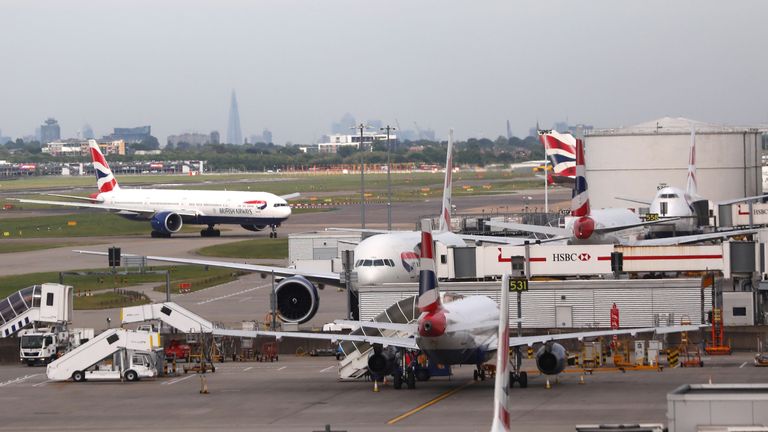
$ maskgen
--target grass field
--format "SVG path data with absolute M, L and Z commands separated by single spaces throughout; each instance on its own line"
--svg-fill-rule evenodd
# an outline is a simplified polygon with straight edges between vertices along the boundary
M 0 234 L 7 238 L 76 237 L 105 236 L 148 235 L 151 230 L 149 221 L 132 221 L 111 213 L 99 211 L 81 212 L 64 215 L 43 216 L 30 218 L 18 218 L 0 219 Z M 194 226 L 183 226 L 181 232 L 195 232 L 201 228 Z
M 98 293 L 89 296 L 74 296 L 74 310 L 93 310 L 133 306 L 151 303 L 151 301 L 145 294 L 134 291 L 124 290 L 112 290 Z
M 288 257 L 288 238 L 282 238 L 272 239 L 270 238 L 259 238 L 257 239 L 247 240 L 205 247 L 197 250 L 196 253 L 206 256 L 234 258 L 255 259 L 283 259 Z
M 127 287 L 150 282 L 165 282 L 165 274 L 145 274 L 133 273 L 128 275 L 65 275 L 64 284 L 73 286 L 76 292 L 93 291 Z M 215 268 L 208 268 L 197 266 L 163 266 L 147 268 L 147 270 L 171 270 L 171 284 L 177 286 L 180 281 L 187 281 L 193 284 L 202 284 L 207 279 L 224 276 L 228 277 L 227 281 L 236 279 L 237 273 L 227 269 Z M 0 298 L 6 297 L 12 293 L 28 286 L 50 282 L 59 282 L 59 272 L 42 272 L 0 277 Z M 93 270 L 78 270 L 72 272 L 103 272 L 107 269 L 95 269 Z
M 0 254 L 32 251 L 49 249 L 67 246 L 76 246 L 80 244 L 76 243 L 12 243 L 0 241 Z

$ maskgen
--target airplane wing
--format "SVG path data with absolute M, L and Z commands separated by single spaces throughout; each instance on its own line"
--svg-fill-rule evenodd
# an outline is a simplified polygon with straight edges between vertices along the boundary
M 744 229 L 740 230 L 735 230 L 683 236 L 660 238 L 653 239 L 635 240 L 629 243 L 629 245 L 636 246 L 649 246 L 670 245 L 687 244 L 700 242 L 709 240 L 726 239 L 733 236 L 751 234 L 753 234 L 760 230 L 754 229 Z
M 613 197 L 616 199 L 631 202 L 645 205 L 649 205 L 652 203 L 650 202 L 636 199 L 623 197 L 616 196 L 618 197 Z
M 620 225 L 610 227 L 600 228 L 595 228 L 594 231 L 596 233 L 602 234 L 615 232 L 633 228 L 648 226 L 662 223 L 666 223 L 680 219 L 679 217 L 668 217 L 653 221 L 644 221 L 632 224 Z
M 549 235 L 561 237 L 571 237 L 573 233 L 569 230 L 564 228 L 515 223 L 509 222 L 488 221 L 484 224 L 491 226 L 517 231 L 531 232 L 533 233 Z
M 415 334 L 419 328 L 416 323 L 409 324 L 386 322 L 365 321 L 343 320 L 335 320 L 334 323 L 336 324 L 350 326 L 357 328 L 361 327 L 368 328 L 372 328 L 382 330 L 391 330 L 409 333 L 410 334 Z
M 526 242 L 533 244 L 537 242 L 544 243 L 565 240 L 569 237 L 555 237 L 543 239 L 513 237 L 495 236 L 472 235 L 464 234 L 457 234 L 462 240 L 469 241 L 506 245 L 522 245 Z
M 278 267 L 241 263 L 211 260 L 195 259 L 155 256 L 146 256 L 146 260 L 216 267 L 268 274 L 274 273 L 276 277 L 281 277 L 302 276 L 308 280 L 321 284 L 340 287 L 344 287 L 340 280 L 340 274 L 331 272 L 321 272 L 305 271 L 289 268 Z M 107 256 L 106 252 L 75 250 L 74 252 L 90 255 L 96 255 Z M 134 254 L 122 254 L 122 256 L 139 256 Z
M 374 344 L 380 344 L 385 347 L 392 346 L 409 349 L 418 349 L 414 338 L 395 338 L 376 336 L 357 335 L 302 332 L 254 331 L 244 330 L 222 329 L 212 329 L 214 335 L 254 338 L 261 336 L 269 336 L 279 338 L 301 338 L 308 339 L 327 340 L 333 342 L 343 341 L 360 342 Z
M 298 193 L 293 193 L 285 195 L 282 195 L 279 197 L 285 200 L 289 200 L 297 198 L 302 195 L 301 194 L 297 192 Z
M 531 346 L 538 343 L 545 343 L 553 341 L 572 339 L 582 340 L 586 338 L 592 338 L 604 336 L 621 335 L 629 334 L 633 336 L 639 333 L 645 333 L 654 332 L 658 334 L 675 333 L 689 331 L 697 331 L 706 325 L 677 325 L 679 326 L 656 327 L 638 328 L 611 330 L 580 332 L 533 336 L 515 337 L 509 337 L 510 346 Z
M 326 228 L 327 231 L 351 232 L 359 233 L 374 234 L 385 234 L 397 232 L 398 231 L 392 231 L 375 229 L 359 228 Z
M 46 196 L 58 197 L 70 199 L 88 201 L 92 203 L 95 202 L 99 202 L 102 200 L 89 197 L 77 196 L 70 195 L 58 194 L 47 193 Z
M 738 198 L 725 201 L 720 201 L 715 204 L 719 205 L 724 205 L 733 204 L 741 202 L 746 202 L 759 200 L 764 198 L 768 198 L 768 194 L 763 194 L 765 195 L 752 196 L 750 197 Z
M 25 203 L 49 205 L 53 205 L 84 208 L 91 208 L 109 211 L 126 211 L 134 213 L 147 214 L 154 214 L 155 211 L 147 209 L 137 208 L 133 208 L 126 206 L 117 206 L 91 203 L 71 202 L 58 201 L 40 200 L 14 198 L 7 198 L 10 200 Z

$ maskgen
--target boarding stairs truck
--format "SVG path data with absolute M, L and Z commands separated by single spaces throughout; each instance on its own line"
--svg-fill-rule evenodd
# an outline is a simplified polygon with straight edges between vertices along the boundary
M 177 330 L 186 333 L 211 333 L 214 328 L 213 323 L 198 315 L 172 302 L 164 302 L 123 308 L 121 312 L 121 324 L 138 323 L 148 321 L 160 321 Z
M 156 347 L 161 347 L 159 333 L 129 330 L 120 328 L 106 330 L 92 339 L 49 364 L 46 371 L 48 379 L 56 381 L 64 381 L 71 378 L 75 381 L 83 381 L 87 379 L 124 379 L 130 381 L 135 381 L 141 378 L 157 376 L 157 368 L 152 353 Z
M 24 328 L 34 326 L 40 323 L 56 325 L 64 325 L 71 320 L 72 312 L 72 296 L 73 290 L 71 286 L 49 283 L 34 285 L 23 289 L 12 294 L 6 298 L 0 299 L 0 337 L 9 337 L 15 335 Z

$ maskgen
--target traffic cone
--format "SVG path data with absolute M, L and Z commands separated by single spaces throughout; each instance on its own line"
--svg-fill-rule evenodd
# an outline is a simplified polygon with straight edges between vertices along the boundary
M 200 375 L 201 379 L 201 385 L 200 394 L 209 394 L 207 383 L 207 380 L 204 374 L 202 374 Z
M 379 392 L 379 389 L 378 382 L 376 379 L 374 382 L 374 387 L 373 392 Z
M 711 375 L 709 377 L 708 384 L 712 385 L 710 384 L 712 384 L 712 380 Z
M 551 389 L 551 387 L 550 380 L 547 378 L 545 386 L 546 389 Z
M 583 372 L 580 376 L 579 384 L 585 384 L 584 376 Z

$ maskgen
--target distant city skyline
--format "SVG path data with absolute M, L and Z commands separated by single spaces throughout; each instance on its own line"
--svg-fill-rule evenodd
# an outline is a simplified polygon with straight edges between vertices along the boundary
M 32 137 L 47 117 L 57 118 L 63 137 L 76 137 L 87 123 L 98 138 L 117 128 L 150 125 L 161 144 L 173 133 L 221 131 L 226 136 L 231 90 L 236 88 L 242 138 L 269 129 L 279 142 L 314 143 L 348 112 L 358 121 L 376 119 L 422 136 L 429 130 L 442 140 L 453 127 L 457 138 L 507 136 L 507 119 L 510 133 L 522 138 L 538 120 L 542 126 L 565 120 L 602 127 L 620 127 L 667 116 L 734 125 L 768 125 L 768 111 L 762 102 L 768 97 L 768 60 L 758 48 L 768 37 L 768 2 L 753 0 L 735 2 L 646 0 L 573 2 L 567 0 L 463 2 L 459 0 L 371 1 L 363 8 L 351 0 L 256 2 L 244 0 L 183 2 L 179 0 L 106 3 L 95 0 L 40 1 L 7 0 L 0 7 L 5 26 L 0 48 L 7 65 L 0 74 L 0 126 L 5 137 Z M 114 16 L 133 25 L 129 35 L 114 27 Z

